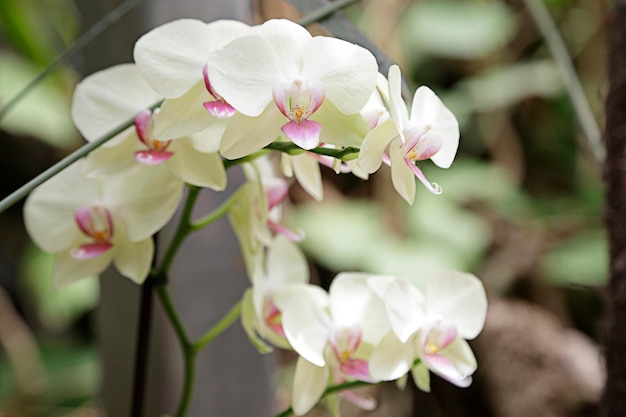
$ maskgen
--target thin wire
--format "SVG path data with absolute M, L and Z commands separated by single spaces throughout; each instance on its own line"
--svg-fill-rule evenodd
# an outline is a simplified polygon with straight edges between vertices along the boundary
M 542 0 L 524 0 L 526 6 L 536 25 L 540 31 L 555 61 L 560 72 L 565 86 L 571 100 L 580 125 L 586 139 L 586 143 L 584 143 L 591 153 L 596 163 L 601 167 L 606 157 L 606 151 L 602 139 L 602 133 L 587 99 L 578 76 L 572 62 L 566 46 L 560 33 Z
M 0 110 L 0 121 L 5 117 L 8 112 L 26 96 L 29 92 L 63 64 L 72 58 L 86 46 L 114 23 L 144 0 L 127 0 L 112 10 L 98 22 L 88 30 L 69 48 L 47 67 Z

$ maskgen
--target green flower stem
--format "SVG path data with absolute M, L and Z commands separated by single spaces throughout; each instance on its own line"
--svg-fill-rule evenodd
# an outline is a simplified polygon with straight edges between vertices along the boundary
M 164 310 L 166 315 L 174 330 L 183 350 L 185 356 L 187 355 L 186 351 L 191 350 L 192 343 L 176 310 L 168 291 L 165 283 L 158 283 L 155 287 L 159 300 Z
M 307 151 L 321 155 L 333 157 L 342 160 L 349 160 L 354 159 L 354 155 L 359 153 L 359 149 L 355 147 L 348 147 L 341 149 L 336 149 L 321 147 L 317 147 Z M 308 152 L 291 142 L 286 142 L 278 141 L 269 144 L 263 149 L 273 150 L 292 155 L 296 155 Z
M 241 311 L 241 301 L 239 301 L 212 327 L 193 344 L 193 349 L 195 352 L 199 352 L 235 322 L 240 317 Z
M 125 130 L 134 124 L 134 118 L 131 118 L 116 128 L 100 138 L 92 142 L 89 142 L 37 176 L 14 192 L 0 201 L 0 214 L 7 209 L 30 193 L 32 190 L 88 154 Z M 153 110 L 161 105 L 161 101 L 149 107 L 150 110 Z
M 189 232 L 194 232 L 200 230 L 205 227 L 213 223 L 225 215 L 232 205 L 236 199 L 237 193 L 232 195 L 223 203 L 213 211 L 207 215 L 199 219 L 188 224 Z
M 352 381 L 328 387 L 323 393 L 321 398 L 322 398 L 331 393 L 348 389 L 369 385 L 377 385 L 362 381 Z M 288 417 L 293 415 L 293 410 L 290 406 L 289 408 L 282 412 L 276 415 L 275 417 Z
M 172 262 L 178 250 L 187 236 L 191 231 L 191 214 L 196 201 L 201 189 L 194 186 L 187 185 L 188 191 L 182 214 L 175 234 L 167 250 L 159 267 L 152 275 L 160 281 L 166 281 L 166 277 Z

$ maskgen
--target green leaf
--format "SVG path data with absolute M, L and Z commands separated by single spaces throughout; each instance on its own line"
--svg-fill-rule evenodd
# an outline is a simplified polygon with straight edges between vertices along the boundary
M 608 277 L 608 244 L 605 230 L 593 230 L 588 232 L 579 234 L 573 238 L 556 247 L 547 254 L 541 264 L 542 274 L 548 282 L 558 285 L 566 285 L 575 284 L 596 286 L 606 284 Z
M 23 135 L 32 135 L 57 147 L 71 147 L 79 142 L 79 135 L 71 120 L 69 102 L 60 88 L 49 79 L 45 81 L 23 98 L 6 116 L 2 121 L 2 128 L 10 132 Z M 33 79 L 39 74 L 35 66 L 19 56 L 5 52 L 0 54 L 0 106 L 13 98 Z
M 58 289 L 53 287 L 52 280 L 52 273 L 54 262 L 54 255 L 44 253 L 34 246 L 31 246 L 24 255 L 21 266 L 21 289 L 25 301 L 35 313 L 40 323 L 49 331 L 60 331 L 65 329 L 75 321 L 79 316 L 92 309 L 97 305 L 99 298 L 99 285 L 95 277 L 85 279 L 63 288 Z
M 410 53 L 427 54 L 450 58 L 465 59 L 476 59 L 483 58 L 505 46 L 516 32 L 516 22 L 513 14 L 509 8 L 500 2 L 486 2 L 448 1 L 439 0 L 415 2 L 406 13 L 402 22 L 402 30 Z

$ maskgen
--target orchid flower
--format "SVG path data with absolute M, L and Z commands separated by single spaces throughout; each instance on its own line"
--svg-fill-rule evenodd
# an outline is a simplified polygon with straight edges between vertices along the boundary
M 309 278 L 308 265 L 304 256 L 298 247 L 291 241 L 284 236 L 279 234 L 272 241 L 267 249 L 267 254 L 262 258 L 264 262 L 259 262 L 252 277 L 252 288 L 245 292 L 242 310 L 242 323 L 251 341 L 263 352 L 271 351 L 270 347 L 262 341 L 265 340 L 276 346 L 286 349 L 290 349 L 282 325 L 282 314 L 274 300 L 275 294 L 291 286 L 307 283 Z
M 158 108 L 153 112 L 147 108 L 162 99 L 142 78 L 133 64 L 122 64 L 93 74 L 77 85 L 72 104 L 72 117 L 77 127 L 88 141 L 94 140 L 114 129 L 127 120 L 134 118 L 134 126 L 127 129 L 88 156 L 85 170 L 88 175 L 100 178 L 122 175 L 154 165 L 164 164 L 175 175 L 187 183 L 216 190 L 223 190 L 226 185 L 226 175 L 221 159 L 217 153 L 219 138 L 214 136 L 210 130 L 172 140 L 162 141 L 155 138 L 153 131 L 155 122 L 162 116 Z
M 293 241 L 300 241 L 304 237 L 302 231 L 292 231 L 281 224 L 282 214 L 282 203 L 287 199 L 289 185 L 285 179 L 275 174 L 271 161 L 266 157 L 262 157 L 242 166 L 249 181 L 241 186 L 235 197 L 235 201 L 229 210 L 229 219 L 240 243 L 249 276 L 253 276 L 259 256 L 262 256 L 262 248 L 268 246 L 272 240 L 273 233 L 281 234 Z
M 441 187 L 428 181 L 416 163 L 430 158 L 440 168 L 447 168 L 452 164 L 458 148 L 459 140 L 459 129 L 457 120 L 434 93 L 428 87 L 422 86 L 415 92 L 410 116 L 401 96 L 401 76 L 399 68 L 394 65 L 389 69 L 389 99 L 391 119 L 378 124 L 366 137 L 362 144 L 358 161 L 361 168 L 368 173 L 373 173 L 378 169 L 383 161 L 391 166 L 392 179 L 394 187 L 409 204 L 413 203 L 415 192 L 415 176 L 433 193 L 441 194 Z
M 284 332 L 292 347 L 300 356 L 297 362 L 292 393 L 292 406 L 295 414 L 302 415 L 309 411 L 319 400 L 326 386 L 330 383 L 335 384 L 354 379 L 373 383 L 375 379 L 369 373 L 368 360 L 372 349 L 390 328 L 384 312 L 384 306 L 380 298 L 369 288 L 367 280 L 368 275 L 359 273 L 341 273 L 333 280 L 328 294 L 317 286 L 297 286 L 281 292 L 274 298 L 282 313 L 282 321 Z M 364 409 L 372 409 L 375 405 L 372 400 L 361 398 L 351 393 L 341 393 Z
M 83 278 L 100 274 L 112 261 L 121 274 L 141 284 L 147 276 L 155 248 L 151 236 L 165 225 L 174 213 L 182 195 L 183 184 L 162 167 L 157 167 L 149 172 L 140 171 L 128 176 L 104 180 L 85 178 L 82 173 L 84 161 L 79 161 L 46 182 L 31 193 L 24 207 L 25 222 L 28 233 L 36 244 L 45 251 L 56 255 L 54 281 L 56 285 L 62 286 Z
M 453 271 L 438 274 L 427 282 L 425 292 L 421 291 L 407 279 L 399 278 L 382 283 L 370 279 L 370 285 L 379 288 L 376 292 L 382 295 L 393 331 L 389 332 L 375 348 L 370 361 L 370 370 L 374 377 L 383 380 L 394 380 L 404 376 L 410 369 L 418 387 L 426 391 L 430 389 L 428 369 L 459 387 L 467 387 L 471 382 L 471 376 L 477 367 L 476 360 L 466 340 L 474 339 L 482 329 L 486 317 L 487 301 L 484 289 L 480 281 L 474 275 Z
M 271 20 L 258 27 L 251 28 L 247 36 L 236 39 L 221 49 L 211 54 L 207 62 L 207 75 L 214 90 L 237 111 L 227 126 L 220 150 L 224 157 L 232 159 L 247 155 L 260 149 L 283 135 L 297 145 L 306 150 L 316 147 L 320 141 L 333 144 L 349 146 L 362 140 L 351 131 L 360 129 L 363 120 L 358 113 L 368 100 L 376 84 L 377 65 L 372 54 L 365 49 L 345 41 L 321 36 L 313 37 L 300 25 L 286 20 Z
M 161 141 L 196 133 L 210 127 L 215 130 L 215 134 L 220 137 L 226 125 L 225 119 L 233 115 L 234 111 L 231 105 L 215 92 L 207 75 L 205 65 L 209 54 L 248 32 L 249 26 L 241 22 L 230 20 L 220 20 L 209 23 L 194 19 L 179 19 L 160 26 L 142 36 L 137 42 L 134 49 L 134 58 L 140 73 L 154 90 L 167 99 L 161 109 L 161 114 L 154 127 L 154 136 Z

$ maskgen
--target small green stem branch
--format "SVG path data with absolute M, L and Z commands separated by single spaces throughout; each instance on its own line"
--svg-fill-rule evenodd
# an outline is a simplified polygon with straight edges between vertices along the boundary
M 239 319 L 241 312 L 241 301 L 239 301 L 210 329 L 199 338 L 192 346 L 194 351 L 198 352 L 202 350 L 218 336 L 222 333 L 236 321 Z
M 323 398 L 327 395 L 336 392 L 368 385 L 376 385 L 374 384 L 362 381 L 352 381 L 328 387 L 323 393 L 321 398 Z M 276 415 L 275 417 L 288 417 L 293 415 L 293 410 L 291 407 Z
M 290 142 L 284 142 L 279 141 L 268 144 L 264 149 L 277 151 L 291 155 L 296 155 L 308 152 L 331 157 L 342 160 L 349 160 L 354 159 L 354 155 L 359 153 L 359 149 L 354 147 L 348 147 L 341 149 L 337 149 L 321 147 L 317 147 L 307 151 Z

